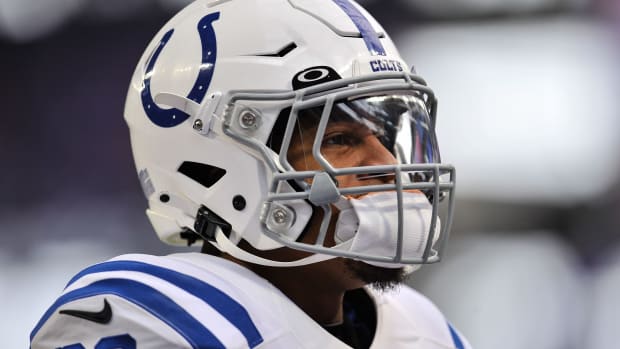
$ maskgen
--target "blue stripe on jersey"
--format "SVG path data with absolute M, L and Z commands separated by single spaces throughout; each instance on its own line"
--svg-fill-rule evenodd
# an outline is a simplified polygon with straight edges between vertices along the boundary
M 358 29 L 371 55 L 386 55 L 385 49 L 381 43 L 378 35 L 367 18 L 348 0 L 333 0 L 350 18 Z
M 464 349 L 464 346 L 458 334 L 453 327 L 449 324 L 448 325 L 452 339 L 457 349 Z
M 31 341 L 50 316 L 55 313 L 58 308 L 67 303 L 87 297 L 106 294 L 119 296 L 143 308 L 167 324 L 187 340 L 193 348 L 220 348 L 225 349 L 224 345 L 206 328 L 198 321 L 172 300 L 153 288 L 136 281 L 127 279 L 104 279 L 62 295 L 48 310 L 36 326 L 30 337 Z
M 216 310 L 241 332 L 247 341 L 251 349 L 263 342 L 263 339 L 248 313 L 244 307 L 222 291 L 203 281 L 188 275 L 177 272 L 173 270 L 137 261 L 111 261 L 92 266 L 84 270 L 71 279 L 67 287 L 83 276 L 94 273 L 110 271 L 133 271 L 145 273 L 159 278 L 169 282 L 202 300 Z

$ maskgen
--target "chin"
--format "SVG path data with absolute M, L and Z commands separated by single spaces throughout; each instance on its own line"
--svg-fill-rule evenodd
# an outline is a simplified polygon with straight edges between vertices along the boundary
M 384 291 L 393 289 L 404 282 L 407 276 L 406 270 L 402 267 L 398 268 L 387 268 L 374 266 L 360 261 L 352 260 L 346 260 L 347 267 L 351 272 L 355 278 L 361 280 L 364 284 L 381 291 Z

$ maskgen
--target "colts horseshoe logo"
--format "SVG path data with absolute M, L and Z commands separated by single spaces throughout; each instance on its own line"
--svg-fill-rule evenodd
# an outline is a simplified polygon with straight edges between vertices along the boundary
M 219 12 L 207 15 L 200 20 L 197 27 L 200 37 L 202 49 L 202 56 L 200 68 L 197 78 L 187 98 L 199 103 L 201 103 L 211 82 L 215 65 L 217 53 L 217 49 L 215 32 L 212 25 L 214 21 L 219 19 Z M 155 104 L 151 93 L 151 77 L 156 61 L 166 45 L 174 33 L 174 28 L 165 33 L 159 44 L 147 62 L 144 77 L 144 87 L 141 93 L 143 108 L 148 117 L 152 122 L 161 127 L 173 127 L 180 124 L 189 118 L 189 114 L 175 108 L 167 109 L 162 109 Z

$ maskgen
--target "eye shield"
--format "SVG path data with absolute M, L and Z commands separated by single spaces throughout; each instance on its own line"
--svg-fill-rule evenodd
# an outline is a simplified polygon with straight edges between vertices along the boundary
M 340 156 L 346 156 L 349 151 L 363 143 L 365 137 L 372 135 L 391 153 L 402 163 L 440 163 L 440 155 L 430 117 L 423 101 L 416 95 L 400 93 L 344 99 L 334 103 L 325 122 L 321 122 L 325 106 L 321 106 L 299 110 L 297 118 L 298 124 L 293 132 L 291 147 L 295 149 L 296 153 L 303 152 L 302 156 L 309 156 L 316 143 L 319 147 L 324 158 L 327 153 L 333 157 Z

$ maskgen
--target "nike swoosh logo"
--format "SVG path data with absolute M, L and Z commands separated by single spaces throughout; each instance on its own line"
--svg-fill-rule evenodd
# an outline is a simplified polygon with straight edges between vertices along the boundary
M 112 317 L 112 310 L 109 304 L 105 298 L 104 300 L 104 307 L 101 311 L 95 312 L 84 311 L 76 310 L 63 310 L 59 311 L 59 314 L 63 314 L 72 316 L 91 321 L 96 323 L 103 324 L 107 324 L 111 321 Z

